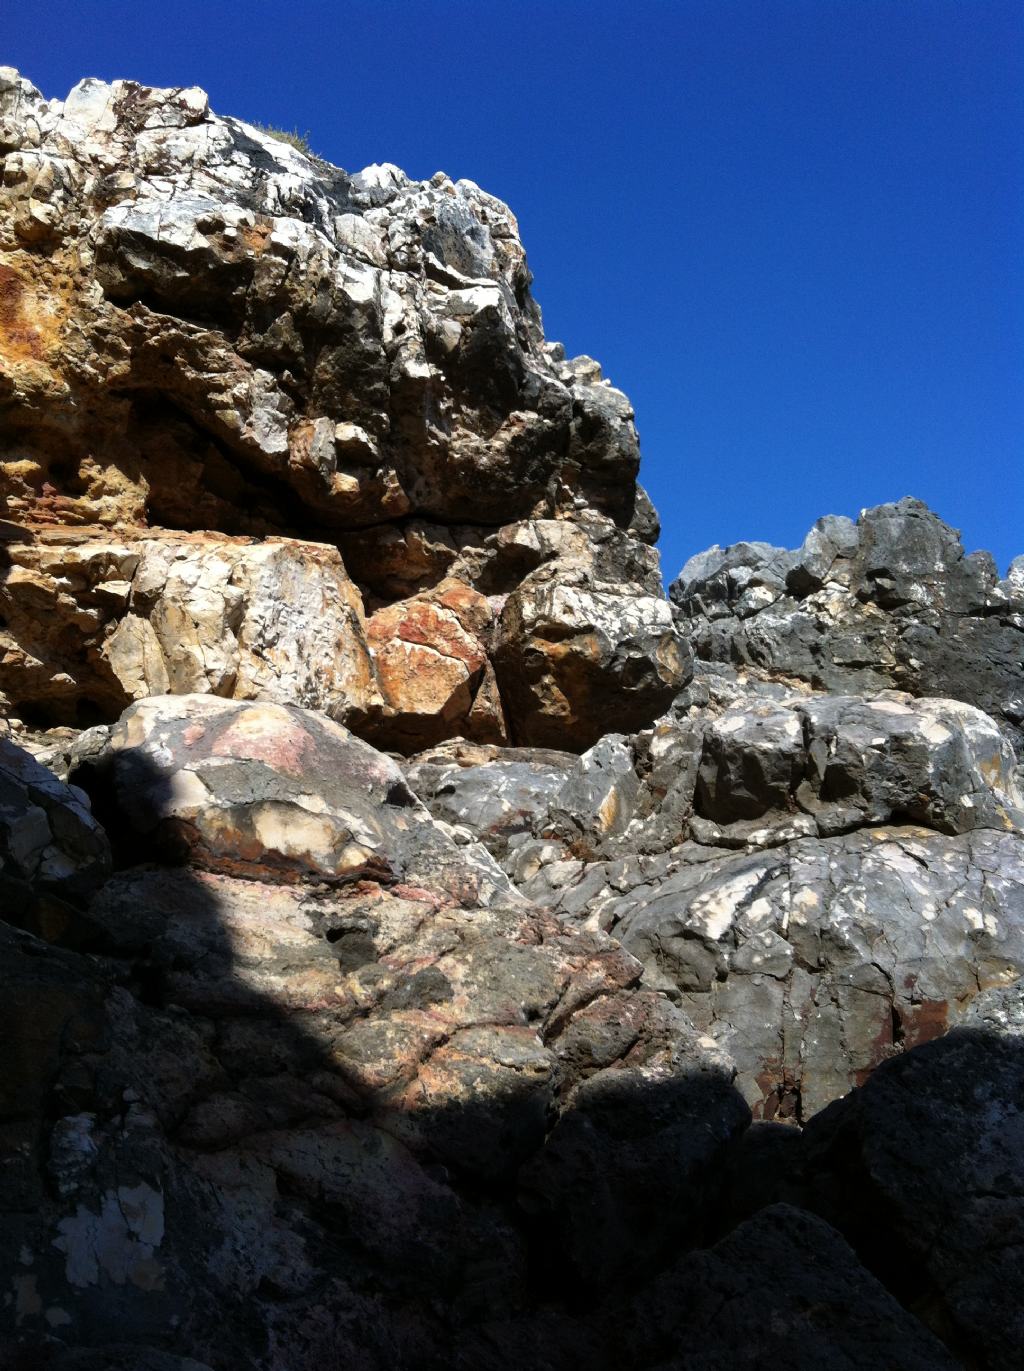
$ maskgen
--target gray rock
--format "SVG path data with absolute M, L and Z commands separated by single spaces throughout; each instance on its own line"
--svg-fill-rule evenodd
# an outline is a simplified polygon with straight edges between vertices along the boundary
M 537 749 L 507 749 L 453 743 L 412 758 L 403 767 L 410 786 L 435 817 L 465 829 L 499 856 L 507 852 L 509 841 L 519 834 L 534 834 L 545 826 L 551 802 L 566 784 L 566 774 L 577 760 L 573 754 Z
M 53 773 L 10 740 L 0 736 L 0 877 L 5 889 L 5 898 L 14 904 L 16 888 L 27 894 L 29 888 L 75 903 L 81 903 L 103 882 L 110 870 L 110 849 L 107 837 L 93 816 L 84 792 L 60 782 Z
M 1021 1036 L 1024 1032 L 1024 980 L 1016 980 L 1007 985 L 994 986 L 984 991 L 973 1000 L 962 1020 L 962 1027 L 1003 1036 Z
M 680 627 L 690 637 L 701 660 L 743 663 L 780 678 L 798 678 L 820 688 L 848 693 L 868 693 L 893 687 L 918 695 L 950 697 L 976 705 L 1002 723 L 1019 746 L 1024 709 L 1022 678 L 1024 642 L 1020 577 L 1013 574 L 1001 581 L 988 553 L 965 555 L 958 534 L 915 499 L 864 510 L 856 524 L 831 516 L 816 523 L 801 548 L 792 553 L 758 543 L 711 550 L 689 561 L 670 589 Z
M 1024 824 L 1024 801 L 1015 778 L 1016 758 L 994 723 L 977 709 L 952 700 L 919 700 L 890 692 L 869 701 L 853 697 L 791 698 L 774 705 L 735 705 L 710 722 L 704 735 L 695 804 L 697 814 L 724 826 L 736 820 L 762 820 L 774 811 L 784 816 L 798 809 L 813 817 L 822 835 L 867 824 L 907 819 L 950 833 L 984 827 L 1011 828 Z
M 1024 972 L 1024 839 L 1016 834 L 981 831 L 948 838 L 918 828 L 880 827 L 830 839 L 804 838 L 765 852 L 742 855 L 689 845 L 631 870 L 625 862 L 600 863 L 572 874 L 563 889 L 544 891 L 540 875 L 521 887 L 572 921 L 610 930 L 645 965 L 645 981 L 673 995 L 693 1020 L 726 1048 L 739 1067 L 738 1086 L 758 1117 L 806 1119 L 865 1079 L 881 1061 L 956 1025 L 982 987 L 1000 984 Z

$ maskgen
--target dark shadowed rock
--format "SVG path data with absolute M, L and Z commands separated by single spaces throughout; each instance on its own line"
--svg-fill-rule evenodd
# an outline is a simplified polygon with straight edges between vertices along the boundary
M 867 1262 L 909 1307 L 917 1309 L 973 1367 L 996 1369 L 1015 1364 L 1024 1345 L 1024 1317 L 1017 1294 L 1024 1273 L 1024 1075 L 1018 983 L 1010 1032 L 988 1014 L 884 1066 L 861 1088 L 816 1118 L 805 1133 L 801 1182 L 810 1203 L 843 1230 Z
M 93 817 L 85 794 L 60 782 L 53 773 L 9 739 L 0 737 L 0 876 L 6 918 L 63 920 L 59 908 L 62 902 L 81 903 L 102 884 L 110 870 L 110 849 L 107 837 Z
M 19 1347 L 40 1348 L 43 1329 L 56 1328 L 67 1347 L 110 1345 L 114 1339 L 223 1367 L 314 1369 L 330 1353 L 370 1367 L 438 1365 L 444 1348 L 486 1343 L 485 1324 L 522 1318 L 559 1251 L 568 1259 L 552 1320 L 565 1349 L 586 1343 L 574 1308 L 654 1267 L 666 1252 L 698 1240 L 709 1222 L 715 1171 L 750 1117 L 732 1086 L 733 1066 L 661 993 L 640 987 L 641 966 L 604 934 L 573 931 L 517 894 L 487 852 L 431 818 L 412 796 L 394 763 L 321 716 L 294 708 L 182 696 L 140 701 L 79 769 L 121 832 L 120 862 L 169 852 L 180 865 L 124 865 L 103 886 L 68 934 L 78 953 L 7 928 L 0 974 L 10 1060 L 0 1118 L 4 1143 L 2 1264 L 16 1273 L 10 1305 Z M 641 1224 L 633 1260 L 611 1260 L 607 1242 L 629 1243 Z M 363 855 L 351 870 L 337 859 L 355 842 Z M 594 1172 L 623 1178 L 594 1192 Z M 327 826 L 311 842 L 308 816 Z
M 656 1280 L 641 1299 L 622 1345 L 623 1364 L 658 1367 L 663 1371 L 732 1371 L 736 1368 L 760 1368 L 778 1363 L 803 1371 L 835 1368 L 840 1371 L 955 1371 L 960 1365 L 934 1336 L 863 1269 L 842 1236 L 817 1217 L 787 1205 L 776 1205 L 761 1212 L 710 1250 L 688 1255 Z

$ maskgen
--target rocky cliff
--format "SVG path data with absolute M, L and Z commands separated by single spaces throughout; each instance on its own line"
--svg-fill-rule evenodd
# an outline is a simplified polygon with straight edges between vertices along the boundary
M 1019 758 L 1024 707 L 1024 579 L 1016 562 L 1007 578 L 914 500 L 819 522 L 796 552 L 754 543 L 699 554 L 664 596 L 629 404 L 592 363 L 545 343 L 512 213 L 470 182 L 413 182 L 389 165 L 350 176 L 209 108 L 204 93 L 85 81 L 60 103 L 0 68 L 0 464 L 5 504 L 0 673 L 8 729 L 0 742 L 0 1012 L 0 1365 L 13 1371 L 510 1371 L 796 1368 L 1001 1369 L 1022 1360 L 1024 1256 L 1024 809 Z
M 545 342 L 516 223 L 509 209 L 468 181 L 415 182 L 387 164 L 349 176 L 246 124 L 212 115 L 203 92 L 84 81 L 62 102 L 48 102 L 14 71 L 0 72 L 0 252 L 0 412 L 6 436 L 1 478 L 12 542 L 0 609 L 8 623 L 0 687 L 12 711 L 38 722 L 112 721 L 132 700 L 169 691 L 298 702 L 326 712 L 383 745 L 407 751 L 451 737 L 588 746 L 602 732 L 602 710 L 636 727 L 666 705 L 685 678 L 687 657 L 660 590 L 655 516 L 636 480 L 639 456 L 631 406 L 592 363 Z

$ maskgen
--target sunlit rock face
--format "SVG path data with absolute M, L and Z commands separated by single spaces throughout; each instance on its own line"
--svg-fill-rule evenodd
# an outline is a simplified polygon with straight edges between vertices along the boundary
M 653 541 L 657 521 L 636 480 L 640 457 L 630 404 L 586 357 L 572 361 L 545 340 L 514 215 L 469 180 L 416 182 L 389 164 L 350 175 L 242 122 L 213 115 L 203 92 L 84 80 L 64 101 L 48 101 L 8 67 L 0 73 L 0 403 L 4 418 L 0 489 L 21 546 L 4 594 L 6 617 L 30 618 L 45 601 L 51 638 L 61 639 L 58 690 L 51 650 L 8 652 L 0 687 L 15 712 L 34 702 L 38 718 L 115 717 L 126 699 L 180 689 L 313 705 L 365 726 L 380 743 L 409 751 L 461 733 L 485 741 L 543 742 L 555 728 L 579 748 L 594 741 L 593 712 L 622 704 L 630 727 L 653 719 L 685 678 L 687 658 L 664 604 Z M 320 618 L 309 576 L 294 566 L 325 554 L 297 547 L 262 566 L 286 617 L 310 617 L 261 636 L 297 666 L 253 670 L 228 643 L 235 606 L 209 604 L 184 631 L 207 664 L 177 669 L 155 619 L 115 589 L 133 576 L 113 566 L 98 605 L 89 573 L 53 576 L 53 562 L 81 556 L 68 530 L 94 531 L 108 529 L 153 586 L 152 552 L 136 544 L 150 528 L 201 533 L 209 555 L 195 551 L 197 595 L 225 599 L 218 581 L 216 536 L 282 537 L 342 549 Z M 539 605 L 521 583 L 539 568 L 577 589 L 570 602 Z M 302 658 L 324 665 L 330 680 L 304 680 Z M 41 560 L 32 541 L 48 537 Z M 368 635 L 359 611 L 374 615 Z
M 907 499 L 863 511 L 857 522 L 831 515 L 816 522 L 799 549 L 789 551 L 763 543 L 741 543 L 724 549 L 715 547 L 690 559 L 670 588 L 678 624 L 701 660 L 742 665 L 782 680 L 800 679 L 820 689 L 843 692 L 877 691 L 893 687 L 921 695 L 949 696 L 977 705 L 998 720 L 1019 745 L 1024 741 L 1024 561 L 1018 557 L 1002 580 L 988 552 L 965 553 L 959 535 L 918 500 Z
M 0 1360 L 5 1371 L 730 1371 L 734 1367 L 1000 1371 L 1021 1361 L 1024 913 L 1021 562 L 1005 577 L 915 500 L 820 521 L 796 553 L 751 542 L 693 557 L 665 599 L 629 404 L 595 364 L 545 343 L 512 213 L 469 182 L 413 182 L 389 165 L 350 176 L 240 122 L 211 115 L 204 93 L 87 81 L 55 103 L 0 68 L 0 479 L 6 503 L 0 597 Z
M 738 1068 L 737 1085 L 757 1117 L 807 1119 L 868 1077 L 879 1063 L 958 1024 L 979 992 L 1024 974 L 1024 807 L 1013 750 L 993 720 L 971 705 L 886 691 L 876 697 L 835 696 L 711 678 L 713 685 L 637 736 L 608 735 L 583 755 L 449 743 L 412 759 L 405 769 L 410 783 L 436 816 L 480 837 L 522 891 L 575 926 L 611 931 L 645 966 L 645 981 L 666 993 L 731 1054 Z

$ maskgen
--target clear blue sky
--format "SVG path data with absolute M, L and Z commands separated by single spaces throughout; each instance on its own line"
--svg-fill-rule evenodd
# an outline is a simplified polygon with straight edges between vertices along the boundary
M 636 406 L 644 456 L 642 476 L 663 516 L 662 556 L 669 579 L 693 550 L 754 536 L 793 546 L 815 518 L 915 493 L 1004 565 L 1024 547 L 1024 116 L 1024 7 L 1016 0 L 557 0 L 340 0 L 336 3 L 141 0 L 6 2 L 0 32 L 0 61 L 15 64 L 51 97 L 87 75 L 206 87 L 217 111 L 307 131 L 318 152 L 350 170 L 388 159 L 420 178 L 440 169 L 472 179 L 509 202 L 518 214 L 549 336 L 597 357 Z

